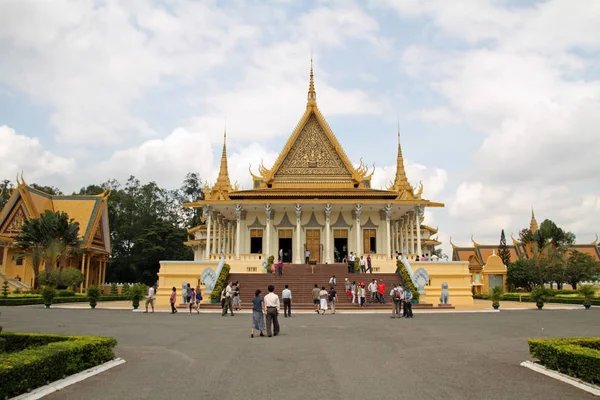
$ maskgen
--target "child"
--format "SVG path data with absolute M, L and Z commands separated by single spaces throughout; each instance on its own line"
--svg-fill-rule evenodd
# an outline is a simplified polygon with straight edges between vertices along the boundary
M 175 308 L 176 296 L 176 288 L 174 287 L 173 286 L 172 291 L 170 298 L 170 301 L 172 313 L 173 314 L 177 313 L 177 309 Z

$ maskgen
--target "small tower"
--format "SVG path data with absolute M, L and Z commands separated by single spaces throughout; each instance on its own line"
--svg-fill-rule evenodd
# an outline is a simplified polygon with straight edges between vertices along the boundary
M 397 165 L 395 178 L 393 183 L 390 189 L 398 193 L 398 198 L 405 200 L 410 199 L 414 199 L 414 193 L 413 189 L 408 181 L 405 170 L 401 146 L 399 125 L 397 134 L 398 138 Z
M 227 156 L 226 147 L 226 131 L 224 131 L 224 139 L 219 173 L 216 184 L 215 184 L 210 193 L 210 199 L 215 200 L 225 200 L 229 199 L 229 193 L 233 190 L 231 185 L 229 176 L 228 171 Z
M 536 221 L 533 208 L 532 206 L 532 214 L 530 224 L 530 230 L 532 234 L 534 234 L 539 230 L 537 221 Z
M 314 85 L 313 72 L 313 61 L 311 56 L 310 72 L 309 87 L 307 98 L 307 107 L 314 106 L 316 106 L 316 93 Z

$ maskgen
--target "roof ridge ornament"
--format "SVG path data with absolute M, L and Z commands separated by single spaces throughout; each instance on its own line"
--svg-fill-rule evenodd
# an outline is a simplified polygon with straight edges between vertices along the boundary
M 307 107 L 316 106 L 316 93 L 314 85 L 313 64 L 313 60 L 311 55 L 310 65 L 309 84 L 309 88 L 307 98 Z

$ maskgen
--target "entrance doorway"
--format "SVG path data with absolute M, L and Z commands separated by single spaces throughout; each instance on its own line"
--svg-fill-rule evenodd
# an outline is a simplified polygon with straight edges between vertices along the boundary
M 321 263 L 321 256 L 320 229 L 306 229 L 306 248 L 310 253 L 310 261 L 314 261 L 317 263 Z
M 292 262 L 292 241 L 293 233 L 292 229 L 279 229 L 278 234 L 279 234 L 278 251 L 283 249 L 283 262 L 288 263 Z
M 376 229 L 363 229 L 363 249 L 364 253 L 376 253 Z
M 263 242 L 263 230 L 261 229 L 251 229 L 250 232 L 250 253 L 257 254 L 262 254 Z
M 334 243 L 334 258 L 335 262 L 343 262 L 344 259 L 347 259 L 348 251 L 348 229 L 333 229 Z

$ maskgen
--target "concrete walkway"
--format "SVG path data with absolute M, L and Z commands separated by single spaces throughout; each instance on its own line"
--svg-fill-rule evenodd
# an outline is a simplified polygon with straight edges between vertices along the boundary
M 532 337 L 591 336 L 600 333 L 600 310 L 517 311 L 494 313 L 419 314 L 413 320 L 393 319 L 384 314 L 344 315 L 328 315 L 304 314 L 281 320 L 282 331 L 279 337 L 249 339 L 250 314 L 222 317 L 217 314 L 190 315 L 182 312 L 172 315 L 165 313 L 145 314 L 122 310 L 102 310 L 44 309 L 40 306 L 0 307 L 2 314 L 0 324 L 8 331 L 21 331 L 113 336 L 119 340 L 116 352 L 126 363 L 50 396 L 49 399 L 121 399 L 216 398 L 221 400 L 258 399 L 305 399 L 325 398 L 329 400 L 368 399 L 552 399 L 591 399 L 595 397 L 518 365 L 529 357 L 526 339 Z

